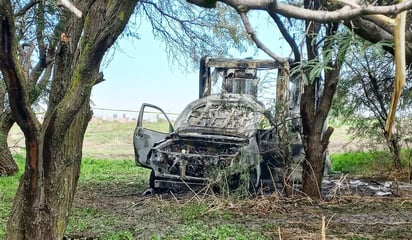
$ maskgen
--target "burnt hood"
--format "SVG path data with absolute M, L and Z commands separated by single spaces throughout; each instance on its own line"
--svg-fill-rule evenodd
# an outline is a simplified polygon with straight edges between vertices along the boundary
M 255 134 L 256 130 L 263 119 L 264 108 L 263 104 L 259 102 L 251 95 L 235 94 L 215 94 L 194 101 L 187 106 L 175 121 L 175 132 L 179 135 L 217 135 L 230 136 L 244 138 L 248 138 Z

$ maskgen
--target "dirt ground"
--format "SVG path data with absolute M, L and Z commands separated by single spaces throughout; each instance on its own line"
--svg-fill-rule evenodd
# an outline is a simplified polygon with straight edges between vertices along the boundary
M 113 224 L 118 232 L 122 229 L 133 233 L 133 239 L 180 239 L 178 232 L 187 228 L 187 209 L 189 205 L 200 206 L 207 206 L 199 212 L 195 212 L 190 219 L 210 228 L 227 224 L 231 224 L 248 229 L 254 232 L 259 232 L 266 239 L 412 239 L 412 184 L 392 182 L 391 186 L 387 187 L 382 195 L 377 194 L 386 183 L 382 180 L 366 179 L 361 181 L 369 184 L 355 184 L 358 180 L 340 176 L 334 176 L 324 183 L 323 188 L 325 200 L 319 201 L 313 201 L 297 192 L 291 197 L 286 198 L 282 193 L 281 189 L 271 194 L 261 194 L 251 199 L 235 201 L 209 193 L 172 193 L 168 192 L 147 196 L 141 194 L 146 187 L 139 183 L 81 184 L 77 190 L 73 208 L 74 211 L 86 208 L 106 213 L 106 216 L 95 216 L 92 220 L 94 225 L 106 225 Z M 347 138 L 345 132 L 338 129 L 332 138 L 330 152 L 337 152 L 345 151 L 357 145 Z M 99 231 L 86 229 L 80 232 L 69 232 L 68 237 L 74 239 L 96 239 L 99 235 Z M 115 219 L 108 224 L 107 218 Z
M 207 208 L 195 218 L 211 227 L 227 223 L 244 226 L 260 233 L 268 239 L 322 239 L 322 228 L 327 239 L 412 239 L 412 188 L 411 184 L 399 185 L 395 196 L 384 197 L 372 196 L 371 192 L 361 188 L 351 189 L 344 187 L 338 189 L 325 185 L 325 190 L 332 194 L 328 200 L 313 201 L 298 194 L 291 198 L 286 198 L 279 194 L 264 194 L 247 200 L 233 201 L 215 195 L 186 193 L 163 193 L 147 196 L 141 196 L 142 189 L 132 183 L 124 184 L 114 184 L 109 185 L 83 185 L 78 188 L 73 209 L 89 207 L 107 213 L 117 219 L 121 219 L 123 229 L 133 229 L 135 239 L 179 239 L 171 234 L 170 229 L 180 229 L 184 227 L 183 215 L 184 209 L 189 204 L 205 204 Z M 72 233 L 69 237 L 83 236 L 94 240 L 96 233 L 85 232 L 79 233 Z M 216 213 L 223 216 L 222 211 L 231 214 L 229 218 L 216 217 Z M 325 228 L 321 227 L 323 221 Z M 396 193 L 394 188 L 391 193 Z
M 351 179 L 335 176 L 323 185 L 327 199 L 320 201 L 313 201 L 303 196 L 297 192 L 293 197 L 287 198 L 276 192 L 272 194 L 262 194 L 248 200 L 232 201 L 225 197 L 202 193 L 198 195 L 190 192 L 182 194 L 163 193 L 147 196 L 141 194 L 145 189 L 144 185 L 132 182 L 128 183 L 80 184 L 77 189 L 73 207 L 73 213 L 82 209 L 93 209 L 97 212 L 105 212 L 105 216 L 94 216 L 91 224 L 105 228 L 113 222 L 107 222 L 107 218 L 113 218 L 114 229 L 120 221 L 121 230 L 126 230 L 133 233 L 133 239 L 179 239 L 178 235 L 174 231 L 185 228 L 185 209 L 189 204 L 208 206 L 193 218 L 210 227 L 226 224 L 232 224 L 245 227 L 251 231 L 260 232 L 267 239 L 320 239 L 324 236 L 328 239 L 412 239 L 412 185 L 408 183 L 397 183 L 387 189 L 391 194 L 387 196 L 377 196 L 378 188 L 384 185 L 384 181 L 377 182 L 371 178 L 363 181 L 373 184 L 356 187 L 350 186 Z M 343 129 L 337 129 L 332 137 L 329 149 L 331 153 L 347 151 L 358 145 L 350 140 Z M 112 155 L 117 156 L 102 146 L 105 142 L 98 142 L 90 137 L 86 138 L 84 155 L 104 157 L 104 154 L 111 154 L 106 156 L 115 159 Z M 120 149 L 127 155 L 118 156 L 121 159 L 133 159 L 130 134 L 135 126 L 131 125 L 123 135 L 119 135 L 115 149 Z M 100 233 L 96 229 L 91 230 L 86 227 L 82 232 L 69 232 L 66 237 L 73 239 L 97 239 Z M 13 146 L 20 150 L 22 137 L 17 133 L 13 140 Z M 91 128 L 89 132 L 90 136 L 96 130 Z M 100 149 L 100 152 L 92 152 L 93 149 Z M 223 217 L 226 213 L 231 217 Z M 108 141 L 113 146 L 113 140 Z M 93 148 L 96 144 L 100 148 Z M 109 128 L 107 132 L 113 131 Z

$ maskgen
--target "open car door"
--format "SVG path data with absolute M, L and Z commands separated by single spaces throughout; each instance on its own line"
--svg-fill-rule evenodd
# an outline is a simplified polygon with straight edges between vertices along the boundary
M 160 108 L 154 105 L 146 103 L 143 103 L 140 109 L 137 121 L 137 125 L 135 129 L 134 134 L 133 142 L 135 154 L 135 160 L 136 164 L 147 168 L 151 168 L 147 162 L 147 156 L 149 152 L 155 143 L 165 139 L 168 135 L 174 131 L 173 125 L 165 112 Z

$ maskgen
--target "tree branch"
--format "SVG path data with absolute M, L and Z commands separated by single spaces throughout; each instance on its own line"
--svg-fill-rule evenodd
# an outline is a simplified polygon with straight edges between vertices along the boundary
M 252 39 L 255 43 L 258 48 L 259 48 L 275 60 L 281 63 L 288 61 L 288 59 L 286 58 L 282 58 L 278 56 L 274 53 L 262 43 L 255 33 L 252 26 L 251 25 L 247 16 L 246 12 L 240 11 L 239 12 L 239 13 L 246 29 L 246 30 Z
M 394 121 L 396 111 L 406 80 L 405 79 L 406 60 L 405 57 L 405 38 L 406 16 L 406 12 L 402 12 L 396 16 L 396 26 L 394 30 L 395 55 L 395 79 L 393 93 L 390 107 L 387 120 L 386 119 L 385 129 L 388 133 L 387 136 L 387 140 L 390 140 L 392 136 L 392 129 Z
M 338 9 L 332 11 L 316 10 L 305 9 L 285 3 L 274 0 L 218 0 L 221 2 L 228 4 L 239 11 L 258 10 L 273 11 L 284 16 L 298 19 L 315 21 L 325 23 L 349 19 L 365 15 L 386 14 L 396 15 L 401 12 L 412 8 L 412 0 L 407 1 L 387 6 L 383 6 L 363 5 L 359 7 L 344 6 Z M 186 0 L 189 2 L 198 5 L 198 2 L 204 2 L 202 1 Z
M 31 108 L 31 105 L 28 100 L 27 90 L 21 68 L 18 63 L 17 54 L 18 50 L 16 48 L 15 26 L 13 20 L 13 15 L 11 5 L 0 1 L 0 2 L 4 8 L 0 9 L 0 68 L 6 83 L 9 96 L 9 102 L 17 122 L 22 130 L 26 137 L 29 136 L 33 139 L 35 135 L 34 133 L 38 130 L 39 123 L 34 113 Z
M 301 56 L 300 53 L 299 48 L 296 42 L 289 33 L 285 27 L 283 23 L 277 14 L 273 12 L 268 12 L 271 17 L 278 27 L 282 35 L 288 43 L 292 50 L 294 55 L 294 61 L 297 62 L 301 60 Z
M 41 2 L 42 1 L 36 0 L 32 0 L 23 7 L 17 12 L 13 15 L 17 17 L 24 15 L 30 8 L 31 8 L 35 5 Z
M 187 0 L 187 2 L 197 5 L 201 7 L 208 8 L 215 8 L 216 6 L 216 2 L 218 1 L 214 0 Z
M 71 12 L 76 16 L 79 18 L 83 17 L 82 16 L 82 12 L 77 8 L 74 5 L 70 0 L 57 0 L 56 3 L 57 6 L 62 6 L 69 10 Z

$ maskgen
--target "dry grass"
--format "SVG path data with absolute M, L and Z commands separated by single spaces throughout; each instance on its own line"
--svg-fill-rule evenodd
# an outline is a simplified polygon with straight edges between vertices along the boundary
M 333 197 L 326 201 L 314 201 L 296 193 L 294 198 L 285 198 L 277 192 L 269 195 L 261 194 L 249 199 L 237 200 L 213 194 L 206 188 L 204 192 L 180 194 L 167 193 L 150 196 L 141 196 L 146 179 L 136 181 L 137 176 L 133 173 L 128 174 L 124 172 L 125 180 L 113 182 L 86 181 L 80 183 L 74 203 L 73 219 L 76 224 L 70 232 L 70 236 L 103 236 L 109 229 L 117 234 L 122 231 L 130 234 L 134 238 L 110 238 L 114 239 L 182 239 L 181 236 L 188 236 L 184 239 L 211 239 L 206 237 L 202 238 L 191 237 L 194 231 L 207 236 L 214 233 L 210 229 L 221 229 L 218 236 L 225 236 L 226 232 L 221 226 L 226 226 L 226 231 L 233 231 L 233 235 L 238 234 L 259 233 L 265 239 L 412 239 L 412 195 L 400 189 L 399 197 L 369 197 L 346 191 L 343 196 L 338 190 L 332 192 Z M 135 122 L 125 123 L 101 121 L 91 121 L 85 135 L 83 156 L 99 159 L 134 159 L 132 140 Z M 21 133 L 14 127 L 9 138 L 9 144 L 14 151 L 21 151 L 24 143 Z M 348 140 L 341 131 L 336 131 L 331 143 L 342 147 Z M 341 177 L 342 186 L 347 181 L 346 177 Z M 92 176 L 96 178 L 95 172 Z
M 116 160 L 129 159 L 134 159 L 133 140 L 133 135 L 136 124 L 135 122 L 106 121 L 98 119 L 93 119 L 89 124 L 85 134 L 83 146 L 83 156 L 98 159 L 112 159 Z M 11 130 L 8 139 L 9 146 L 13 153 L 18 153 L 24 150 L 24 139 L 23 134 L 20 130 L 17 125 L 14 125 Z

